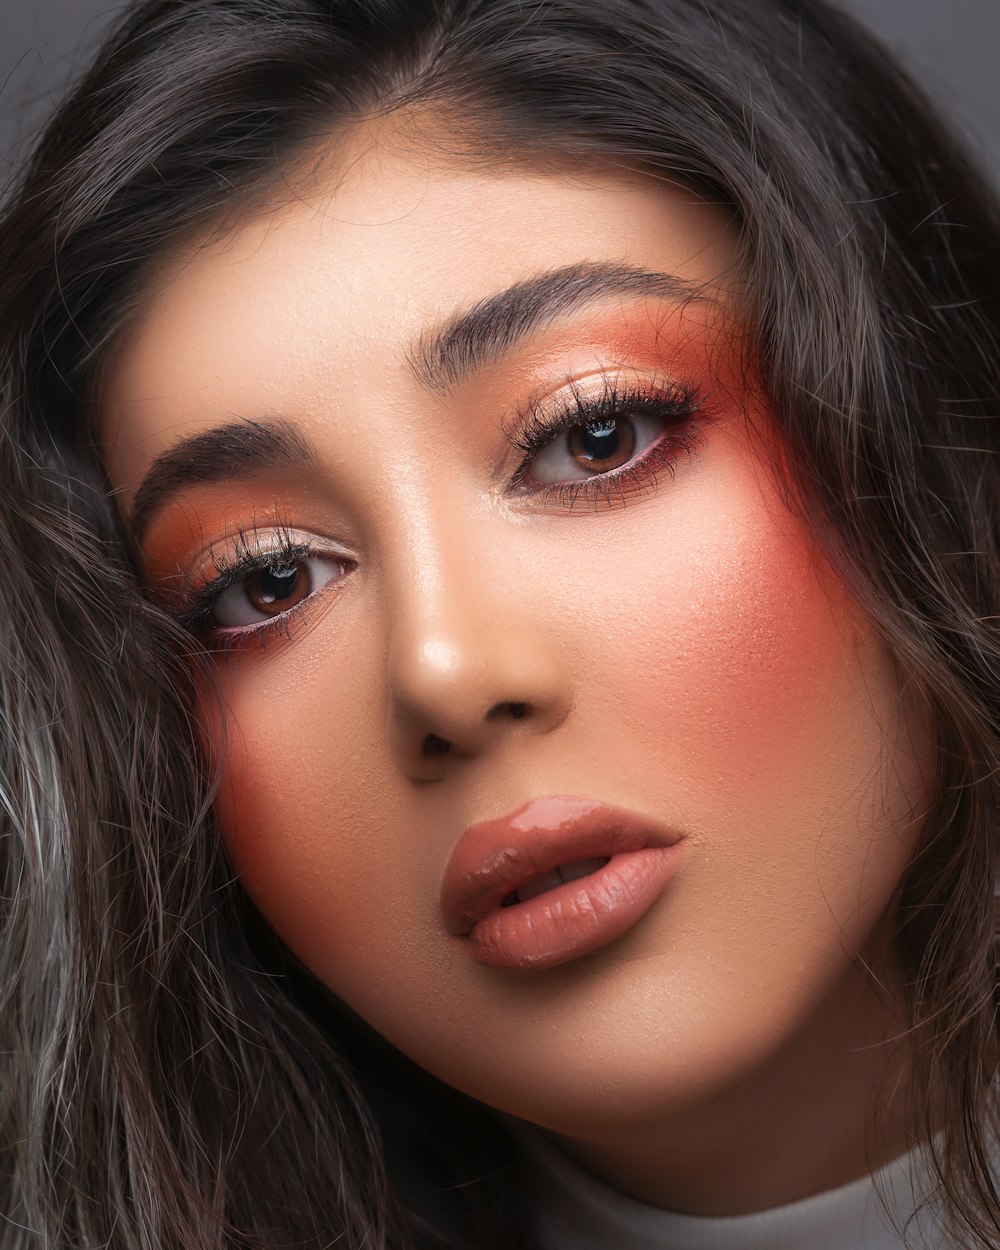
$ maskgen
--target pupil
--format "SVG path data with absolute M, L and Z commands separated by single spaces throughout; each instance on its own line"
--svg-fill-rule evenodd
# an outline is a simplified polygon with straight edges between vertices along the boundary
M 289 597 L 294 591 L 299 577 L 299 569 L 296 565 L 262 570 L 258 576 L 258 600 L 266 604 L 270 604 Z
M 620 438 L 615 419 L 591 423 L 584 427 L 581 442 L 582 453 L 588 459 L 603 459 L 613 456 L 619 448 Z
M 636 449 L 637 441 L 630 417 L 624 416 L 599 419 L 571 428 L 568 438 L 568 450 L 581 466 L 586 465 L 591 473 L 596 473 L 616 469 L 629 462 Z

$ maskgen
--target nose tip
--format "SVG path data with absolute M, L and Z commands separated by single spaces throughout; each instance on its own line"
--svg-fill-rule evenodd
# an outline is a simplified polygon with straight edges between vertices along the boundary
M 439 773 L 446 760 L 474 757 L 502 743 L 511 732 L 545 734 L 562 722 L 569 709 L 569 692 L 558 664 L 539 639 L 505 630 L 499 635 L 476 632 L 464 639 L 437 639 L 407 646 L 404 639 L 396 648 L 391 665 L 393 737 L 404 769 L 423 779 Z

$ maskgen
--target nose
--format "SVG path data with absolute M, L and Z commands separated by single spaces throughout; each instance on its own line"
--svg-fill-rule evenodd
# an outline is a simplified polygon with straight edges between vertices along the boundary
M 513 735 L 547 734 L 565 719 L 571 703 L 571 689 L 554 630 L 554 610 L 547 612 L 542 593 L 545 581 L 516 541 L 503 543 L 503 536 L 449 527 L 449 533 L 408 535 L 406 560 L 392 561 L 398 572 L 391 580 L 388 607 L 389 650 L 388 667 L 390 739 L 402 770 L 420 781 L 439 779 L 459 759 L 477 756 L 503 745 Z

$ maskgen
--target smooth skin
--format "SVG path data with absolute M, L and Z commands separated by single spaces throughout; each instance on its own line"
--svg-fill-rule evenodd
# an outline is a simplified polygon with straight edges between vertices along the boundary
M 103 399 L 105 459 L 124 520 L 152 463 L 183 440 L 235 422 L 280 422 L 313 445 L 312 459 L 183 485 L 152 511 L 142 538 L 142 568 L 151 593 L 170 606 L 238 556 L 271 551 L 282 535 L 313 545 L 289 616 L 263 603 L 261 577 L 228 589 L 206 634 L 223 700 L 202 707 L 205 745 L 224 770 L 220 815 L 228 850 L 246 888 L 281 937 L 325 983 L 401 1051 L 458 1090 L 541 1127 L 592 1172 L 635 1197 L 678 1211 L 718 1216 L 760 1210 L 842 1184 L 907 1148 L 899 1098 L 889 1104 L 886 1135 L 866 1161 L 864 1115 L 875 1081 L 888 1074 L 890 1094 L 907 1071 L 893 969 L 873 965 L 872 935 L 914 850 L 933 774 L 932 728 L 863 614 L 783 500 L 771 461 L 747 425 L 773 432 L 775 423 L 744 374 L 732 293 L 737 241 L 727 213 L 665 183 L 619 171 L 475 170 L 399 141 L 389 122 L 342 137 L 293 200 L 168 258 L 109 370 Z M 551 793 L 598 799 L 662 819 L 684 834 L 679 872 L 639 924 L 603 949 L 540 972 L 484 967 L 443 927 L 438 894 L 448 856 L 465 827 Z M 679 380 L 699 399 L 690 445 L 649 478 L 572 500 L 558 487 L 594 476 L 561 434 L 511 489 L 525 455 L 506 436 L 527 413 L 550 414 L 579 396 L 675 391 Z M 583 265 L 625 265 L 698 283 L 711 298 L 686 301 L 651 292 L 606 291 L 554 314 L 458 376 L 432 379 L 415 362 L 435 331 L 482 300 L 543 273 Z M 264 647 L 253 629 L 278 615 Z

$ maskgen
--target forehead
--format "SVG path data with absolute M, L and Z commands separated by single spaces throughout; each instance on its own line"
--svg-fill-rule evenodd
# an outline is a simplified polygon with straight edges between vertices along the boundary
M 540 272 L 595 260 L 629 261 L 695 282 L 710 282 L 733 269 L 736 247 L 729 213 L 671 184 L 629 171 L 531 168 L 470 169 L 364 133 L 338 146 L 280 208 L 244 221 L 221 237 L 195 242 L 162 264 L 107 374 L 102 404 L 104 445 L 112 480 L 128 479 L 124 461 L 155 456 L 193 424 L 219 417 L 219 403 L 233 411 L 273 404 L 284 410 L 311 410 L 360 380 L 388 389 L 410 385 L 412 349 L 431 328 L 470 305 Z

